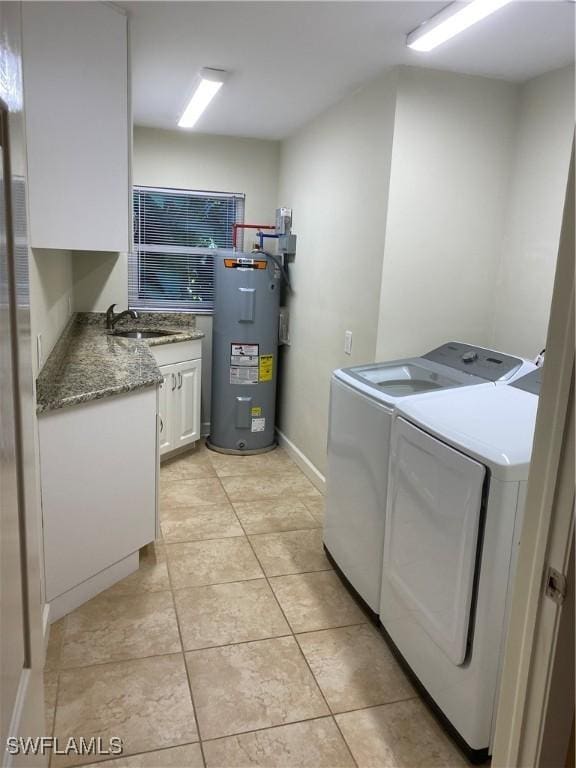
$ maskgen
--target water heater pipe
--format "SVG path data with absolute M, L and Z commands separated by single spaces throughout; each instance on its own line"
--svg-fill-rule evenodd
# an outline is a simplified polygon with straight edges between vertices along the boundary
M 263 249 L 264 245 L 264 238 L 269 238 L 278 239 L 279 235 L 275 233 L 273 234 L 265 234 L 264 232 L 260 231 L 258 233 L 260 249 Z
M 244 224 L 243 224 L 236 223 L 232 225 L 233 234 L 232 232 L 232 245 L 234 249 L 236 248 L 237 236 L 237 230 L 240 229 L 271 230 L 275 230 L 275 226 L 271 225 Z

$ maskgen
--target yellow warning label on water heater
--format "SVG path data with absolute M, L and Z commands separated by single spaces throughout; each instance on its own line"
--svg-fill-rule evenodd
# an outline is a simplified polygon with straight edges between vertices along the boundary
M 251 410 L 251 416 L 254 417 L 261 417 L 262 415 L 262 408 L 260 407 L 252 407 Z
M 273 375 L 273 355 L 260 355 L 259 362 L 259 382 L 263 382 L 272 381 Z

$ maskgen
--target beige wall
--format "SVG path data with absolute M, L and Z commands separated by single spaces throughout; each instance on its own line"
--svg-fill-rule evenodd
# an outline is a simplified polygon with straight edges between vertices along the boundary
M 245 222 L 258 224 L 273 223 L 275 214 L 279 166 L 279 143 L 273 141 L 205 135 L 180 131 L 169 131 L 143 127 L 134 127 L 133 181 L 135 185 L 201 189 L 245 194 Z M 98 291 L 101 305 L 112 302 L 121 289 L 127 292 L 127 272 L 125 256 L 114 262 L 109 258 L 106 265 L 86 264 L 84 274 L 86 290 L 90 286 L 91 295 Z M 210 414 L 212 317 L 199 315 L 196 326 L 206 333 L 203 343 L 202 408 L 203 430 L 207 430 Z M 245 240 L 245 248 L 252 242 L 248 233 Z
M 400 68 L 382 278 L 376 359 L 390 359 L 420 354 L 452 338 L 469 343 L 488 345 L 492 326 L 491 305 L 499 263 L 507 194 L 516 137 L 517 87 L 501 81 L 408 67 Z
M 75 311 L 88 312 L 105 312 L 111 304 L 117 304 L 116 311 L 124 310 L 128 304 L 128 264 L 126 254 L 99 252 L 74 252 L 72 260 L 74 287 L 74 305 Z
M 335 368 L 374 359 L 391 145 L 393 128 L 396 73 L 388 73 L 339 103 L 283 143 L 278 202 L 293 208 L 293 226 L 298 238 L 296 259 L 289 269 L 295 293 L 290 300 L 291 347 L 282 348 L 279 428 L 323 474 L 325 465 L 330 373 Z M 343 353 L 345 330 L 353 331 L 352 356 Z
M 30 290 L 32 356 L 33 371 L 36 376 L 63 330 L 73 310 L 74 281 L 73 277 L 72 256 L 69 251 L 30 249 L 29 268 Z M 42 336 L 42 360 L 38 361 L 37 346 L 37 335 Z
M 505 232 L 501 252 L 501 261 L 494 303 L 492 341 L 494 347 L 533 358 L 545 345 L 572 142 L 574 131 L 574 68 L 568 67 L 536 78 L 522 85 L 513 177 L 509 192 Z
M 137 185 L 170 187 L 246 193 L 245 219 L 247 223 L 273 223 L 276 204 L 279 156 L 279 143 L 274 141 L 206 135 L 182 131 L 169 131 L 137 126 L 134 130 L 133 183 Z

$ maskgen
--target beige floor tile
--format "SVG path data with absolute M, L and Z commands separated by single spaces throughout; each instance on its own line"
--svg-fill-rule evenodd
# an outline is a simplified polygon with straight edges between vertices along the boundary
M 222 477 L 222 483 L 229 497 L 232 502 L 284 498 L 290 497 L 295 498 L 315 498 L 320 496 L 319 492 L 302 473 L 268 473 L 259 475 L 244 476 Z
M 384 640 L 372 626 L 364 624 L 357 626 L 326 630 L 299 635 L 297 639 L 310 666 L 333 712 L 341 712 L 405 699 L 417 695 L 393 657 Z
M 253 534 L 314 528 L 318 527 L 318 523 L 300 499 L 272 499 L 268 500 L 245 502 L 234 502 L 234 508 L 246 533 Z
M 214 504 L 191 507 L 168 507 L 163 510 L 161 526 L 164 538 L 166 542 L 187 541 L 242 536 L 244 532 L 231 505 L 227 504 Z
M 106 767 L 117 768 L 204 768 L 204 764 L 200 744 L 191 744 L 114 759 L 105 761 Z M 102 767 L 102 763 L 93 763 L 84 768 Z
M 419 699 L 411 700 L 337 715 L 336 719 L 349 746 L 360 768 L 450 768 L 469 765 L 444 733 Z
M 58 669 L 59 665 L 66 618 L 65 616 L 50 625 L 49 635 L 44 668 L 44 671 Z
M 165 545 L 163 540 L 159 539 L 141 548 L 140 553 L 140 563 L 142 564 L 153 565 L 166 560 Z
M 179 652 L 181 647 L 171 591 L 125 595 L 110 595 L 102 593 L 68 615 L 62 650 L 61 663 L 62 668 L 85 666 L 104 662 Z
M 324 553 L 322 543 L 322 532 L 318 529 L 254 535 L 249 537 L 259 560 L 268 576 L 273 576 L 332 569 Z
M 58 677 L 58 672 L 55 670 L 46 670 L 43 675 L 44 681 L 44 703 L 45 725 L 45 735 L 50 736 L 53 732 L 55 710 L 57 693 Z
M 283 450 L 279 448 L 273 451 L 261 454 L 248 456 L 241 456 L 222 454 L 215 452 L 210 453 L 210 461 L 219 477 L 254 475 L 262 473 L 291 473 L 296 474 L 301 473 L 299 469 Z
M 325 507 L 325 501 L 324 497 L 313 499 L 306 499 L 304 503 L 309 511 L 320 525 L 324 525 Z
M 203 746 L 208 768 L 356 768 L 353 759 L 332 718 L 321 718 L 304 722 L 286 725 L 205 742 Z
M 123 739 L 124 756 L 198 741 L 193 709 L 182 654 L 175 654 L 92 666 L 61 672 L 54 734 L 62 744 L 70 737 L 100 737 L 106 742 L 113 736 Z M 94 762 L 93 756 L 63 755 L 52 755 L 51 768 Z
M 263 577 L 263 573 L 246 538 L 233 538 L 181 543 L 167 544 L 168 563 L 173 587 L 178 588 L 247 580 Z
M 209 739 L 321 716 L 328 713 L 326 705 L 293 637 L 286 637 L 189 652 L 186 656 L 202 739 Z
M 367 622 L 366 616 L 343 585 L 334 570 L 276 577 L 270 579 L 271 586 L 294 632 L 304 632 Z
M 153 542 L 140 550 L 140 558 L 139 569 L 135 572 L 106 590 L 106 595 L 125 595 L 144 592 L 156 592 L 170 589 L 166 560 L 163 542 Z
M 184 649 L 190 650 L 273 637 L 290 634 L 290 629 L 265 579 L 254 580 L 176 590 L 174 594 Z
M 228 500 L 220 482 L 217 477 L 186 480 L 170 480 L 165 483 L 161 483 L 160 494 L 160 508 L 171 506 L 197 506 L 205 504 L 226 504 Z
M 160 472 L 161 483 L 167 480 L 181 480 L 202 478 L 215 476 L 215 470 L 208 458 L 206 449 L 183 454 L 162 462 Z

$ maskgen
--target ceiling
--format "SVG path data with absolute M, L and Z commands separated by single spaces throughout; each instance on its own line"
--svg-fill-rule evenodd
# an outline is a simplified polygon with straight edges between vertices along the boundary
M 407 64 L 518 81 L 523 81 L 574 61 L 574 3 L 563 0 L 514 2 L 430 53 L 418 53 L 405 47 L 405 35 L 446 5 L 446 0 L 421 2 L 410 0 L 368 2 L 127 2 L 119 3 L 130 13 L 134 123 L 173 130 L 191 94 L 198 71 L 205 66 L 225 69 L 233 73 L 194 129 L 200 132 L 280 140 L 380 71 L 397 64 Z

